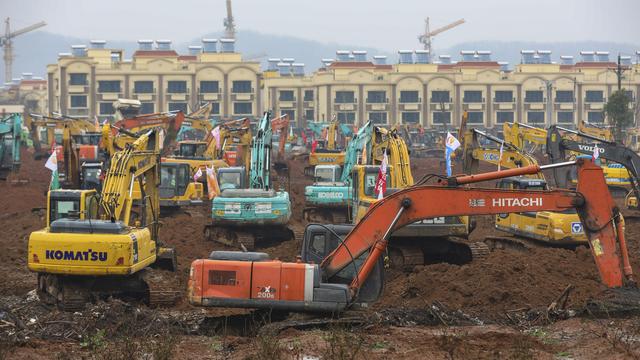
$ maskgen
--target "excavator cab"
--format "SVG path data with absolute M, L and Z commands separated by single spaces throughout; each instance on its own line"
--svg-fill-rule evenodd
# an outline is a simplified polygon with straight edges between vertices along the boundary
M 55 221 L 63 219 L 78 219 L 83 220 L 87 218 L 95 218 L 97 213 L 98 205 L 97 193 L 95 189 L 87 190 L 78 190 L 61 189 L 57 190 L 52 190 L 48 192 L 47 207 L 47 228 Z
M 342 170 L 341 166 L 337 165 L 317 165 L 314 170 L 314 183 L 335 183 L 340 181 Z
M 202 141 L 182 141 L 179 145 L 177 156 L 191 158 L 199 158 L 204 157 L 204 153 L 206 152 L 207 147 L 207 143 Z
M 166 163 L 162 162 L 160 167 L 161 177 L 161 183 L 159 187 L 160 207 L 178 207 L 203 203 L 201 199 L 203 191 L 203 185 L 192 180 L 190 167 L 188 163 Z
M 312 224 L 308 224 L 304 233 L 301 256 L 303 262 L 320 264 L 326 256 L 341 245 L 343 240 L 349 232 L 353 229 L 354 225 Z M 384 258 L 380 258 L 370 276 L 363 285 L 359 291 L 357 299 L 357 303 L 364 304 L 374 302 L 381 296 L 384 285 Z M 346 267 L 331 278 L 328 282 L 338 284 L 350 284 L 370 252 L 367 251 L 355 259 L 351 265 Z
M 246 176 L 246 171 L 244 167 L 228 167 L 226 168 L 220 168 L 218 171 L 218 180 L 220 191 L 223 191 L 229 189 L 243 189 L 247 187 L 245 182 Z
M 80 181 L 81 189 L 86 190 L 92 190 L 101 191 L 101 186 L 103 175 L 103 169 L 102 171 L 103 163 L 101 162 L 86 162 L 81 165 L 80 177 Z

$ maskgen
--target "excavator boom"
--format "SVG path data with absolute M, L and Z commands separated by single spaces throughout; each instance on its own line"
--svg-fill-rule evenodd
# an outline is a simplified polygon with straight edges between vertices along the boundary
M 479 215 L 519 212 L 550 211 L 561 211 L 571 208 L 576 208 L 585 227 L 591 246 L 592 252 L 600 273 L 602 281 L 609 287 L 619 287 L 623 285 L 622 263 L 625 263 L 625 274 L 630 278 L 632 274 L 627 259 L 621 259 L 618 247 L 626 249 L 623 233 L 617 233 L 617 225 L 622 219 L 610 195 L 600 168 L 591 162 L 580 160 L 578 169 L 579 179 L 577 192 L 565 190 L 543 191 L 525 191 L 490 189 L 478 189 L 457 187 L 460 185 L 521 175 L 534 174 L 545 168 L 536 165 L 490 173 L 450 178 L 444 186 L 430 186 L 426 185 L 411 187 L 393 194 L 375 204 L 345 238 L 343 244 L 326 257 L 321 266 L 328 279 L 350 264 L 354 259 L 368 251 L 371 251 L 350 286 L 355 292 L 364 282 L 387 246 L 387 237 L 393 230 L 417 221 L 440 216 Z M 553 164 L 546 167 L 561 166 L 565 164 Z

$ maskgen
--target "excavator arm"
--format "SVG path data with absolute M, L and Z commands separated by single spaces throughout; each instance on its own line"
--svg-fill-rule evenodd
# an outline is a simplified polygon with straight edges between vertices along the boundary
M 251 154 L 249 184 L 249 188 L 267 190 L 271 189 L 270 173 L 272 137 L 271 120 L 271 113 L 267 111 L 264 114 L 258 125 L 255 136 L 253 138 L 251 146 Z
M 577 136 L 583 138 L 598 142 L 599 157 L 618 163 L 624 166 L 629 173 L 632 189 L 637 199 L 640 199 L 640 190 L 638 181 L 638 177 L 640 169 L 640 156 L 632 150 L 627 147 L 608 140 L 587 134 L 582 132 L 564 128 L 554 125 L 549 128 L 547 142 L 547 152 L 552 163 L 564 161 L 566 155 L 566 151 L 572 151 L 588 155 L 593 155 L 594 151 L 594 145 L 582 143 L 562 136 L 561 131 L 568 132 Z M 565 169 L 554 169 L 554 177 L 556 181 L 556 186 L 561 187 L 567 187 L 570 175 Z
M 366 157 L 369 154 L 363 154 L 363 152 L 371 153 L 371 143 L 373 131 L 373 123 L 369 121 L 359 129 L 354 138 L 348 143 L 345 155 L 345 160 L 340 181 L 346 184 L 351 184 L 351 172 L 353 168 L 358 162 L 360 156 Z M 366 163 L 366 158 L 362 161 Z
M 371 164 L 376 165 L 381 163 L 385 152 L 387 152 L 389 163 L 393 168 L 392 176 L 394 177 L 393 183 L 395 187 L 404 188 L 413 185 L 414 181 L 411 171 L 410 165 L 409 152 L 406 144 L 396 130 L 388 130 L 384 128 L 374 127 L 374 134 L 371 154 L 372 153 L 374 158 Z
M 20 167 L 20 146 L 22 131 L 22 124 L 23 122 L 22 115 L 18 113 L 13 113 L 8 116 L 0 120 L 0 178 L 4 179 L 9 172 L 16 170 Z
M 289 134 L 289 128 L 290 120 L 288 114 L 285 114 L 271 120 L 271 125 L 272 131 L 280 131 L 279 142 L 278 157 L 278 161 L 284 161 L 285 147 Z
M 503 123 L 503 135 L 506 142 L 513 145 L 519 149 L 524 150 L 527 142 L 542 147 L 546 145 L 547 135 L 547 130 L 525 124 L 514 122 L 512 123 Z
M 460 185 L 521 175 L 534 174 L 548 167 L 564 166 L 568 163 L 550 165 L 541 167 L 536 165 L 490 173 L 449 178 L 442 186 L 424 185 L 412 187 L 395 193 L 376 203 L 346 237 L 340 246 L 327 256 L 321 265 L 325 275 L 329 279 L 351 263 L 354 259 L 369 251 L 368 255 L 351 283 L 352 292 L 356 293 L 386 249 L 389 235 L 393 230 L 417 221 L 438 216 L 477 215 L 535 211 L 561 211 L 571 208 L 576 208 L 583 224 L 591 245 L 591 249 L 603 283 L 609 287 L 622 287 L 626 280 L 633 281 L 624 235 L 624 222 L 607 188 L 601 168 L 591 162 L 580 159 L 578 163 L 578 190 L 526 191 L 472 188 L 465 188 Z
M 509 169 L 533 165 L 537 165 L 536 159 L 522 151 L 521 149 L 506 141 L 476 129 L 469 129 L 463 138 L 463 169 L 464 173 L 471 174 L 478 173 L 479 162 L 485 162 L 503 167 Z M 503 146 L 502 155 L 499 148 L 486 148 L 481 146 L 478 140 L 479 135 Z M 536 178 L 544 179 L 543 173 L 535 174 Z

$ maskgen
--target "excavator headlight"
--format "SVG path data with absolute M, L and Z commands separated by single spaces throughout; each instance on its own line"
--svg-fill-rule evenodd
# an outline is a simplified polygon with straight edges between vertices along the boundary
M 225 213 L 224 210 L 216 210 L 215 212 L 216 216 L 224 216 Z

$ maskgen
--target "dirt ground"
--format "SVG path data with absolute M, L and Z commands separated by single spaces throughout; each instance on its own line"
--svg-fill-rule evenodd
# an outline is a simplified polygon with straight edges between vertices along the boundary
M 142 304 L 112 300 L 91 305 L 82 313 L 62 313 L 52 307 L 40 304 L 33 294 L 37 277 L 26 268 L 28 234 L 43 226 L 45 199 L 50 173 L 44 167 L 44 160 L 37 161 L 25 150 L 21 170 L 0 186 L 0 261 L 3 265 L 0 284 L 0 359 L 126 359 L 130 358 L 229 359 L 363 359 L 404 358 L 408 359 L 501 358 L 524 359 L 613 359 L 640 358 L 640 317 L 636 314 L 594 317 L 586 311 L 588 304 L 609 294 L 600 283 L 597 269 L 587 248 L 572 250 L 537 248 L 528 251 L 494 250 L 485 261 L 459 265 L 443 263 L 416 267 L 412 272 L 389 271 L 384 295 L 372 308 L 344 316 L 358 319 L 352 322 L 332 321 L 329 325 L 306 328 L 293 326 L 271 331 L 245 310 L 193 308 L 183 299 L 172 309 L 150 309 Z M 190 261 L 205 257 L 220 246 L 203 240 L 202 228 L 209 220 L 208 205 L 195 207 L 162 218 L 161 238 L 177 248 L 181 281 L 186 282 Z M 290 181 L 283 185 L 289 189 L 293 208 L 292 227 L 303 229 L 304 186 L 312 182 L 303 176 L 301 161 L 290 161 Z M 635 273 L 640 273 L 640 219 L 627 218 L 626 236 Z M 259 250 L 284 260 L 294 260 L 300 249 L 300 243 L 293 240 Z M 412 169 L 416 180 L 429 173 L 443 173 L 439 159 L 412 159 Z M 491 217 L 480 217 L 470 240 L 479 240 L 488 235 L 497 235 Z M 573 287 L 565 309 L 546 311 L 569 285 Z M 296 314 L 288 318 L 288 322 L 309 319 Z M 277 326 L 279 317 L 267 322 Z

